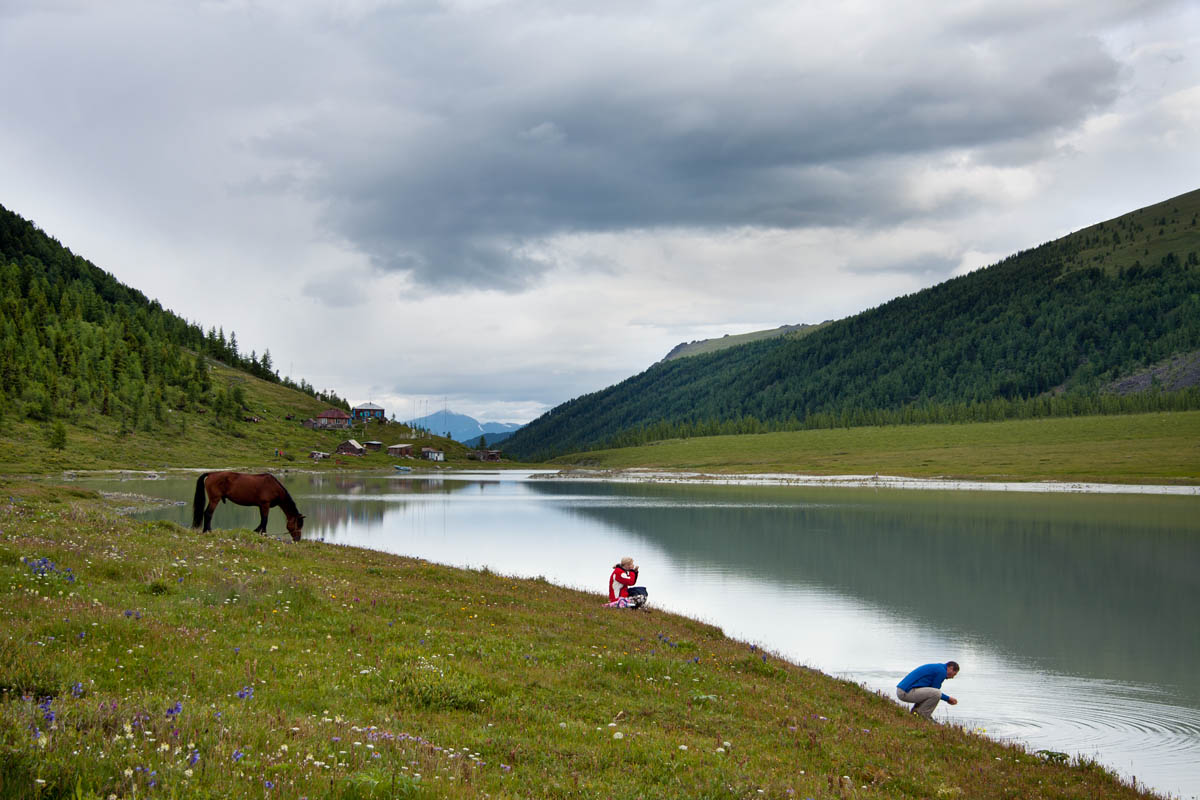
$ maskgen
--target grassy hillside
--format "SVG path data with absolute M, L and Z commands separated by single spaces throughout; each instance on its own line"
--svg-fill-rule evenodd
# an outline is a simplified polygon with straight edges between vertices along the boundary
M 442 437 L 415 432 L 404 425 L 373 423 L 365 429 L 360 423 L 353 431 L 315 431 L 303 428 L 300 421 L 330 407 L 322 401 L 274 382 L 265 381 L 220 364 L 209 363 L 209 377 L 217 391 L 231 393 L 236 386 L 246 402 L 236 418 L 219 419 L 203 405 L 165 412 L 164 421 L 148 430 L 125 428 L 121 420 L 82 409 L 54 421 L 41 421 L 13 415 L 0 416 L 0 474 L 42 474 L 67 470 L 104 469 L 227 468 L 390 469 L 392 464 L 405 463 L 419 468 L 434 468 L 430 462 L 399 460 L 383 452 L 312 462 L 307 455 L 313 450 L 332 452 L 340 441 L 353 437 L 360 441 L 377 440 L 387 445 L 405 442 L 442 449 L 449 465 L 468 466 L 466 446 Z M 61 423 L 65 439 L 61 450 L 51 445 L 55 422 Z M 245 417 L 258 417 L 259 422 L 246 421 Z
M 1022 480 L 1092 481 L 1114 483 L 1200 484 L 1200 411 L 1138 415 L 1036 419 L 962 425 L 914 425 L 821 430 L 667 440 L 644 446 L 594 451 L 557 458 L 551 464 L 611 469 L 652 468 L 732 473 L 790 472 L 817 475 L 886 475 L 928 478 L 941 477 L 995 481 Z
M 538 457 L 680 436 L 902 422 L 936 422 L 1106 412 L 1101 388 L 1124 376 L 1177 355 L 1200 350 L 1200 191 L 1195 191 L 1018 254 L 992 266 L 834 323 L 803 337 L 779 337 L 657 365 L 614 386 L 564 403 L 526 426 L 506 443 L 512 453 Z M 1142 406 L 1128 400 L 1119 410 L 1197 408 L 1200 394 L 1176 399 L 1145 397 Z
M 667 361 L 679 358 L 710 353 L 760 340 L 790 335 L 799 336 L 806 335 L 828 324 L 827 321 L 816 324 L 783 325 L 773 329 L 737 334 L 728 334 L 723 337 L 682 343 L 673 348 L 661 361 Z
M 450 463 L 466 463 L 466 447 L 441 437 L 416 434 L 405 426 L 374 425 L 348 432 L 315 432 L 301 428 L 300 421 L 331 407 L 349 408 L 335 393 L 318 393 L 303 379 L 298 384 L 272 370 L 269 352 L 240 354 L 234 334 L 188 322 L 57 242 L 30 222 L 0 206 L 0 473 L 106 468 L 157 469 L 168 467 L 283 467 L 303 465 L 310 450 L 332 451 L 345 438 L 432 446 L 444 450 Z M 341 460 L 343 466 L 389 468 L 394 461 L 385 452 Z M 338 467 L 338 462 L 321 462 L 320 468 Z
M 1147 798 L 1093 764 L 1058 763 L 968 730 L 914 718 L 891 700 L 724 637 L 717 628 L 669 614 L 604 609 L 598 596 L 493 574 L 459 570 L 395 556 L 308 541 L 295 545 L 244 531 L 216 531 L 202 537 L 170 523 L 140 523 L 118 516 L 90 492 L 0 480 L 0 762 L 0 798 L 186 797 L 190 798 L 605 797 L 680 798 Z

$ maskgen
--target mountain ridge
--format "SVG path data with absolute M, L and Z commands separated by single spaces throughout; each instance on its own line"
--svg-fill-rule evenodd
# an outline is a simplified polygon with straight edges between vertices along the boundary
M 659 363 L 613 386 L 569 400 L 533 421 L 506 443 L 508 453 L 536 458 L 683 436 L 915 421 L 958 421 L 1101 411 L 1103 386 L 1172 356 L 1200 349 L 1200 193 L 1199 189 L 1094 225 L 919 292 L 901 296 L 800 337 L 775 337 L 696 356 Z M 1175 400 L 1147 400 L 1150 411 Z
M 659 363 L 675 359 L 708 353 L 762 339 L 791 335 L 806 335 L 829 324 L 834 320 L 827 320 L 820 323 L 810 324 L 805 323 L 780 325 L 776 328 L 749 332 L 741 334 L 727 334 L 722 337 L 683 342 L 675 346 Z
M 490 437 L 494 434 L 512 434 L 523 426 L 518 423 L 480 422 L 469 415 L 443 410 L 410 420 L 412 427 L 422 428 L 442 435 L 449 434 L 448 438 L 463 443 L 482 435 Z

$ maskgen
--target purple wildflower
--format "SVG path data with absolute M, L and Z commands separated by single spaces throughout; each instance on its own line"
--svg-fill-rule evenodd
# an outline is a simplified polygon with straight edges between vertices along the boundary
M 84 692 L 83 687 L 81 682 L 77 682 L 71 686 L 71 691 L 72 695 L 77 698 L 82 696 Z
M 235 749 L 234 753 L 232 754 L 232 758 L 235 763 L 241 760 L 244 754 L 240 749 Z
M 254 694 L 254 690 L 252 686 L 244 686 L 237 694 L 238 699 L 253 699 Z
M 199 752 L 193 748 L 188 757 L 188 761 L 189 765 L 193 765 L 199 760 L 200 756 Z

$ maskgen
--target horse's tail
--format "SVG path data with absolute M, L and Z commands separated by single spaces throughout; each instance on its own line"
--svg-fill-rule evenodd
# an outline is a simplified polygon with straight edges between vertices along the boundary
M 193 505 L 193 518 L 192 527 L 197 528 L 202 527 L 204 511 L 206 504 L 205 480 L 209 473 L 203 473 L 197 479 Z

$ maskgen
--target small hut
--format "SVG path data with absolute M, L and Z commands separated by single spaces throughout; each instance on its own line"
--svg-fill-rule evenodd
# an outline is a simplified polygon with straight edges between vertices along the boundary
M 335 452 L 340 455 L 350 455 L 361 456 L 365 454 L 365 448 L 354 439 L 350 439 L 343 442 L 338 445 Z
M 387 447 L 387 452 L 390 456 L 397 457 L 412 457 L 413 453 L 413 445 L 409 443 L 399 443 Z
M 315 427 L 319 429 L 350 429 L 352 421 L 350 415 L 340 409 L 331 409 L 319 413 L 315 419 Z
M 383 447 L 383 443 L 380 441 L 372 440 L 364 443 L 364 446 L 367 451 L 376 452 L 380 451 Z

